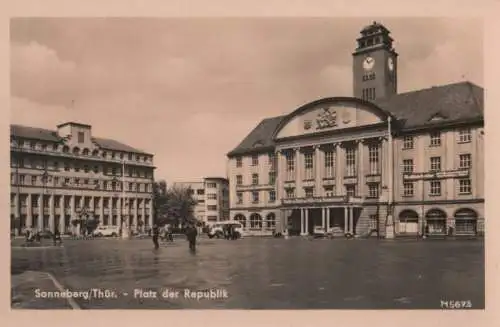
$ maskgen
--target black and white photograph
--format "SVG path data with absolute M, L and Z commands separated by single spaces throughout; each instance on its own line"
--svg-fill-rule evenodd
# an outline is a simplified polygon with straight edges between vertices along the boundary
M 483 19 L 462 17 L 380 17 L 11 17 L 9 22 L 10 80 L 10 297 L 12 310 L 160 309 L 279 310 L 328 309 L 376 309 L 485 310 L 485 104 Z

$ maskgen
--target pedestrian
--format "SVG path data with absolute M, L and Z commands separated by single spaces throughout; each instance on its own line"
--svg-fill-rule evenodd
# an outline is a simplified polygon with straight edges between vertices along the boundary
M 155 250 L 159 248 L 159 244 L 158 240 L 159 234 L 159 229 L 157 225 L 155 224 L 154 224 L 151 232 Z
M 62 239 L 59 231 L 57 227 L 56 227 L 54 232 L 53 235 L 53 241 L 54 247 L 58 241 L 60 246 L 62 243 Z
M 194 253 L 196 250 L 196 243 L 197 231 L 195 227 L 191 222 L 186 229 L 186 234 L 189 244 L 189 248 L 192 253 Z

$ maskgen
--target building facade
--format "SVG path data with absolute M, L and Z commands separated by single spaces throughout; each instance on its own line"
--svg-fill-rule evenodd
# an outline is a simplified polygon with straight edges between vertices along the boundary
M 250 232 L 265 234 L 275 230 L 304 235 L 311 234 L 316 230 L 337 230 L 354 235 L 376 235 L 389 237 L 424 233 L 439 234 L 479 234 L 484 232 L 484 128 L 483 89 L 469 82 L 461 82 L 404 93 L 397 93 L 397 67 L 398 55 L 393 47 L 389 30 L 379 23 L 375 22 L 362 30 L 353 55 L 353 97 L 334 97 L 321 99 L 305 104 L 287 115 L 264 119 L 235 149 L 228 153 L 228 169 L 231 199 L 230 219 L 241 220 Z
M 11 172 L 11 228 L 20 231 L 27 227 L 53 231 L 57 226 L 61 232 L 67 232 L 71 230 L 73 222 L 83 215 L 92 216 L 99 221 L 99 225 L 109 225 L 120 226 L 124 223 L 135 231 L 152 226 L 153 218 L 152 185 L 154 178 L 153 155 L 113 140 L 94 137 L 90 125 L 69 122 L 57 126 L 57 130 L 52 130 L 16 125 L 10 126 Z
M 194 199 L 197 203 L 194 209 L 194 216 L 200 221 L 207 223 L 229 220 L 229 183 L 226 178 L 214 177 L 207 177 L 197 181 L 185 182 L 178 182 L 174 183 L 174 187 L 177 186 L 190 189 Z

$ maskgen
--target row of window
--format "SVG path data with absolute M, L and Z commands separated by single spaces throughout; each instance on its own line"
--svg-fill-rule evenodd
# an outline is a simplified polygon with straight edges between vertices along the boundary
M 376 99 L 376 88 L 363 88 L 362 91 L 362 99 L 365 100 L 372 101 Z
M 458 179 L 458 193 L 461 195 L 471 194 L 472 189 L 471 184 L 471 179 Z M 441 180 L 434 180 L 429 182 L 429 196 L 441 196 Z M 378 198 L 380 195 L 380 183 L 368 183 L 368 191 L 367 198 Z M 414 182 L 403 182 L 403 197 L 410 197 L 414 196 Z M 345 187 L 346 195 L 351 196 L 357 196 L 357 190 L 356 185 L 346 185 Z M 324 186 L 325 196 L 334 196 L 336 192 L 335 186 Z M 295 198 L 296 196 L 295 188 L 285 188 L 285 198 Z M 304 187 L 305 198 L 314 197 L 314 187 Z M 272 203 L 276 201 L 276 194 L 274 190 L 270 190 L 268 193 L 268 202 Z M 252 203 L 259 203 L 259 199 L 260 191 L 252 191 Z M 237 192 L 237 204 L 243 204 L 243 192 Z
M 91 198 L 87 197 L 75 196 L 75 207 L 78 208 L 84 207 L 91 208 Z M 111 208 L 114 209 L 118 208 L 119 204 L 119 199 L 115 198 L 103 197 L 103 208 L 110 208 L 110 202 L 111 204 Z M 151 200 L 147 199 L 135 199 L 137 202 L 137 208 L 142 210 L 144 203 L 144 208 L 148 210 L 150 206 Z M 42 199 L 41 195 L 33 194 L 31 196 L 31 207 L 38 208 L 39 200 Z M 28 200 L 28 194 L 19 194 L 19 203 L 21 207 L 26 207 Z M 60 208 L 61 201 L 62 197 L 61 195 L 54 195 L 54 208 Z M 71 205 L 71 196 L 64 196 L 64 207 L 68 209 Z M 50 196 L 46 194 L 43 198 L 43 207 L 49 207 L 50 203 Z M 125 205 L 132 209 L 134 203 L 134 199 L 125 199 Z M 97 201 L 94 197 L 94 208 L 100 208 L 100 201 Z M 11 205 L 13 206 L 15 202 L 15 194 L 11 194 Z
M 122 191 L 122 181 L 113 181 L 105 180 L 70 177 L 63 178 L 58 176 L 36 175 L 29 175 L 19 174 L 19 185 L 33 186 L 70 187 L 83 187 L 97 190 Z M 126 191 L 143 192 L 152 192 L 152 184 L 148 183 L 138 183 L 130 182 L 124 184 L 128 186 Z M 11 173 L 11 182 L 13 185 L 17 185 L 16 174 Z
M 467 195 L 472 193 L 472 186 L 471 179 L 467 178 L 457 179 L 457 186 L 458 194 L 463 195 Z M 442 180 L 433 180 L 428 182 L 429 184 L 429 196 L 442 196 Z M 403 182 L 403 197 L 411 197 L 415 195 L 415 182 Z
M 472 141 L 472 133 L 470 128 L 463 128 L 458 130 L 457 139 L 457 143 L 467 143 Z M 440 131 L 432 131 L 429 136 L 430 143 L 429 144 L 430 147 L 438 147 L 442 145 L 442 136 Z M 404 136 L 403 141 L 403 149 L 405 150 L 410 149 L 414 149 L 415 145 L 415 136 Z
M 122 176 L 122 167 L 119 165 L 107 165 L 103 166 L 99 165 L 92 165 L 77 163 L 79 162 L 73 163 L 66 161 L 62 162 L 62 166 L 58 161 L 49 162 L 46 160 L 42 160 L 33 158 L 29 159 L 19 158 L 15 158 L 12 161 L 12 167 L 16 167 L 16 163 L 18 168 L 45 169 L 49 169 L 59 171 L 61 167 L 67 172 L 73 171 L 78 172 L 82 171 L 86 173 L 92 172 L 97 174 L 101 172 L 107 175 Z M 153 178 L 153 171 L 149 168 L 143 169 L 136 167 L 127 167 L 125 175 L 129 177 L 149 178 Z
M 271 166 L 271 169 L 274 169 L 275 165 L 275 162 L 276 158 L 274 153 L 268 153 L 267 164 Z M 259 155 L 257 154 L 253 154 L 251 157 L 251 165 L 254 166 L 258 166 L 259 164 Z M 238 168 L 242 167 L 242 157 L 237 157 L 236 160 L 236 167 Z
M 459 169 L 469 169 L 472 167 L 472 163 L 471 154 L 459 154 Z M 430 171 L 434 172 L 438 172 L 442 170 L 441 159 L 439 155 L 434 157 L 430 157 L 429 162 Z M 402 173 L 410 174 L 414 172 L 414 167 L 415 167 L 413 159 L 404 159 L 402 163 Z
M 23 140 L 19 140 L 12 143 L 11 142 L 11 146 L 15 148 L 23 148 L 27 146 L 32 150 L 37 151 L 37 150 L 45 152 L 49 151 L 56 152 L 60 150 L 64 153 L 71 153 L 74 155 L 78 155 L 98 157 L 114 159 L 118 159 L 123 160 L 126 158 L 131 162 L 134 158 L 134 154 L 126 152 L 112 151 L 109 152 L 104 150 L 101 151 L 96 149 L 91 152 L 88 148 L 81 149 L 78 147 L 73 147 L 70 152 L 70 148 L 67 146 L 54 143 L 43 143 L 39 141 L 32 141 L 26 142 Z M 151 164 L 153 157 L 149 155 L 145 155 L 135 154 L 135 161 L 140 162 L 147 162 Z

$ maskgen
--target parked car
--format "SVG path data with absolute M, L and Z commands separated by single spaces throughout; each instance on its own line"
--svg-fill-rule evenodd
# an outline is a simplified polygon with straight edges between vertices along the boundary
M 99 226 L 94 230 L 93 235 L 99 237 L 115 237 L 119 235 L 120 233 L 120 228 L 117 226 Z
M 237 237 L 243 237 L 244 232 L 243 231 L 243 227 L 241 223 L 237 221 L 224 221 L 222 222 L 218 222 L 211 225 L 209 227 L 207 235 L 211 238 L 223 238 L 224 236 L 224 231 L 225 227 L 232 226 L 234 227 L 234 231 L 237 233 Z

